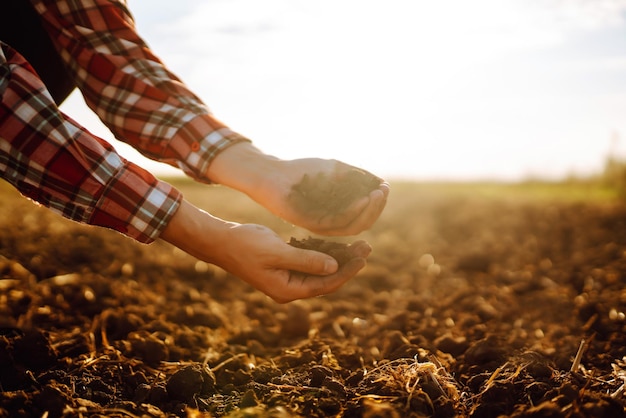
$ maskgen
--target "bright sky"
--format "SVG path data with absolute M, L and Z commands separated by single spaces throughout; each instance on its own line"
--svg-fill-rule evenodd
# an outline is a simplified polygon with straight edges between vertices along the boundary
M 599 172 L 610 149 L 626 158 L 626 0 L 176 0 L 127 0 L 142 36 L 167 65 L 207 103 L 215 115 L 235 130 L 251 138 L 264 151 L 284 158 L 315 157 L 337 158 L 388 178 L 475 180 L 484 179 L 520 180 L 529 176 L 555 178 Z M 111 136 L 86 109 L 76 93 L 62 108 L 96 133 L 110 140 Z M 115 142 L 121 153 L 150 169 L 156 169 Z

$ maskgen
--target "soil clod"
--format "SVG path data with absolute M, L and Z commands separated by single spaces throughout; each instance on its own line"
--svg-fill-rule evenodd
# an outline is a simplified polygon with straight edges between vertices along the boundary
M 351 169 L 333 179 L 325 173 L 320 173 L 314 176 L 304 175 L 300 182 L 293 186 L 290 198 L 296 208 L 303 213 L 317 214 L 322 216 L 336 214 L 342 211 L 359 198 L 366 196 L 372 191 L 379 187 L 381 183 L 381 179 L 367 172 L 357 169 Z
M 289 240 L 289 244 L 295 247 L 303 249 L 312 250 L 325 253 L 336 259 L 338 264 L 340 267 L 349 261 L 353 257 L 349 249 L 349 245 L 344 243 L 329 241 L 319 238 L 308 237 L 308 238 L 299 240 L 293 237 Z

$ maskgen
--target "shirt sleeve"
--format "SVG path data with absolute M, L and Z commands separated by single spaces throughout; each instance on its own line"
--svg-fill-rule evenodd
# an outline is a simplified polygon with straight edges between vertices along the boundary
M 82 1 L 32 0 L 61 56 L 73 74 L 86 102 L 118 139 L 131 145 L 147 157 L 176 166 L 198 181 L 211 183 L 206 174 L 208 167 L 218 153 L 233 144 L 249 140 L 230 129 L 211 114 L 207 106 L 182 83 L 160 60 L 148 47 L 136 32 L 133 19 L 123 0 L 98 0 Z
M 168 184 L 157 179 L 149 173 L 119 156 L 109 143 L 93 135 L 61 112 L 32 68 L 15 50 L 0 42 L 0 176 L 10 182 L 24 195 L 66 217 L 79 222 L 111 228 L 144 243 L 148 243 L 156 239 L 179 207 L 182 196 L 178 191 Z

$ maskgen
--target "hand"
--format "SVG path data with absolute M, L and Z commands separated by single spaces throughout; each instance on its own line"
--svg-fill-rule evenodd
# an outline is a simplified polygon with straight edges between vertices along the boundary
M 354 257 L 339 269 L 335 259 L 326 254 L 310 250 L 298 249 L 284 242 L 279 236 L 269 229 L 261 225 L 229 223 L 214 217 L 184 201 L 162 234 L 162 238 L 201 260 L 212 263 L 237 276 L 280 303 L 332 293 L 338 289 L 364 267 L 371 248 L 365 241 L 357 241 L 349 247 Z
M 305 176 L 314 180 L 322 178 L 329 182 L 340 183 L 355 167 L 333 160 L 313 158 L 290 160 L 283 160 L 264 154 L 249 143 L 241 143 L 232 146 L 219 154 L 209 168 L 208 176 L 211 180 L 239 190 L 243 192 L 275 214 L 288 221 L 318 234 L 329 235 L 355 235 L 371 227 L 384 209 L 390 188 L 388 184 L 381 179 L 377 188 L 342 207 L 335 210 L 321 206 L 308 209 L 294 200 L 294 187 L 300 183 Z
M 257 224 L 233 224 L 228 231 L 228 238 L 220 247 L 220 254 L 214 254 L 215 264 L 234 274 L 280 303 L 332 293 L 338 289 L 365 266 L 365 260 L 372 248 L 362 240 L 349 246 L 354 257 L 339 269 L 335 260 L 331 257 L 315 251 L 298 249 L 286 243 L 270 229 Z

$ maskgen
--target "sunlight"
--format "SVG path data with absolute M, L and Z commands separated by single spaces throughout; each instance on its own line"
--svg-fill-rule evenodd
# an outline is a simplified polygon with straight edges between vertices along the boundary
M 340 159 L 385 175 L 408 177 L 520 178 L 532 173 L 556 177 L 575 171 L 587 174 L 598 170 L 603 163 L 612 131 L 626 132 L 621 104 L 626 101 L 626 81 L 619 75 L 626 67 L 623 36 L 609 36 L 610 31 L 624 31 L 625 1 L 548 1 L 493 0 L 428 2 L 408 0 L 349 0 L 337 1 L 271 0 L 261 3 L 244 0 L 186 1 L 168 20 L 162 17 L 165 1 L 131 3 L 140 31 L 161 58 L 206 102 L 216 115 L 236 130 L 252 138 L 261 149 L 286 158 L 316 156 Z

